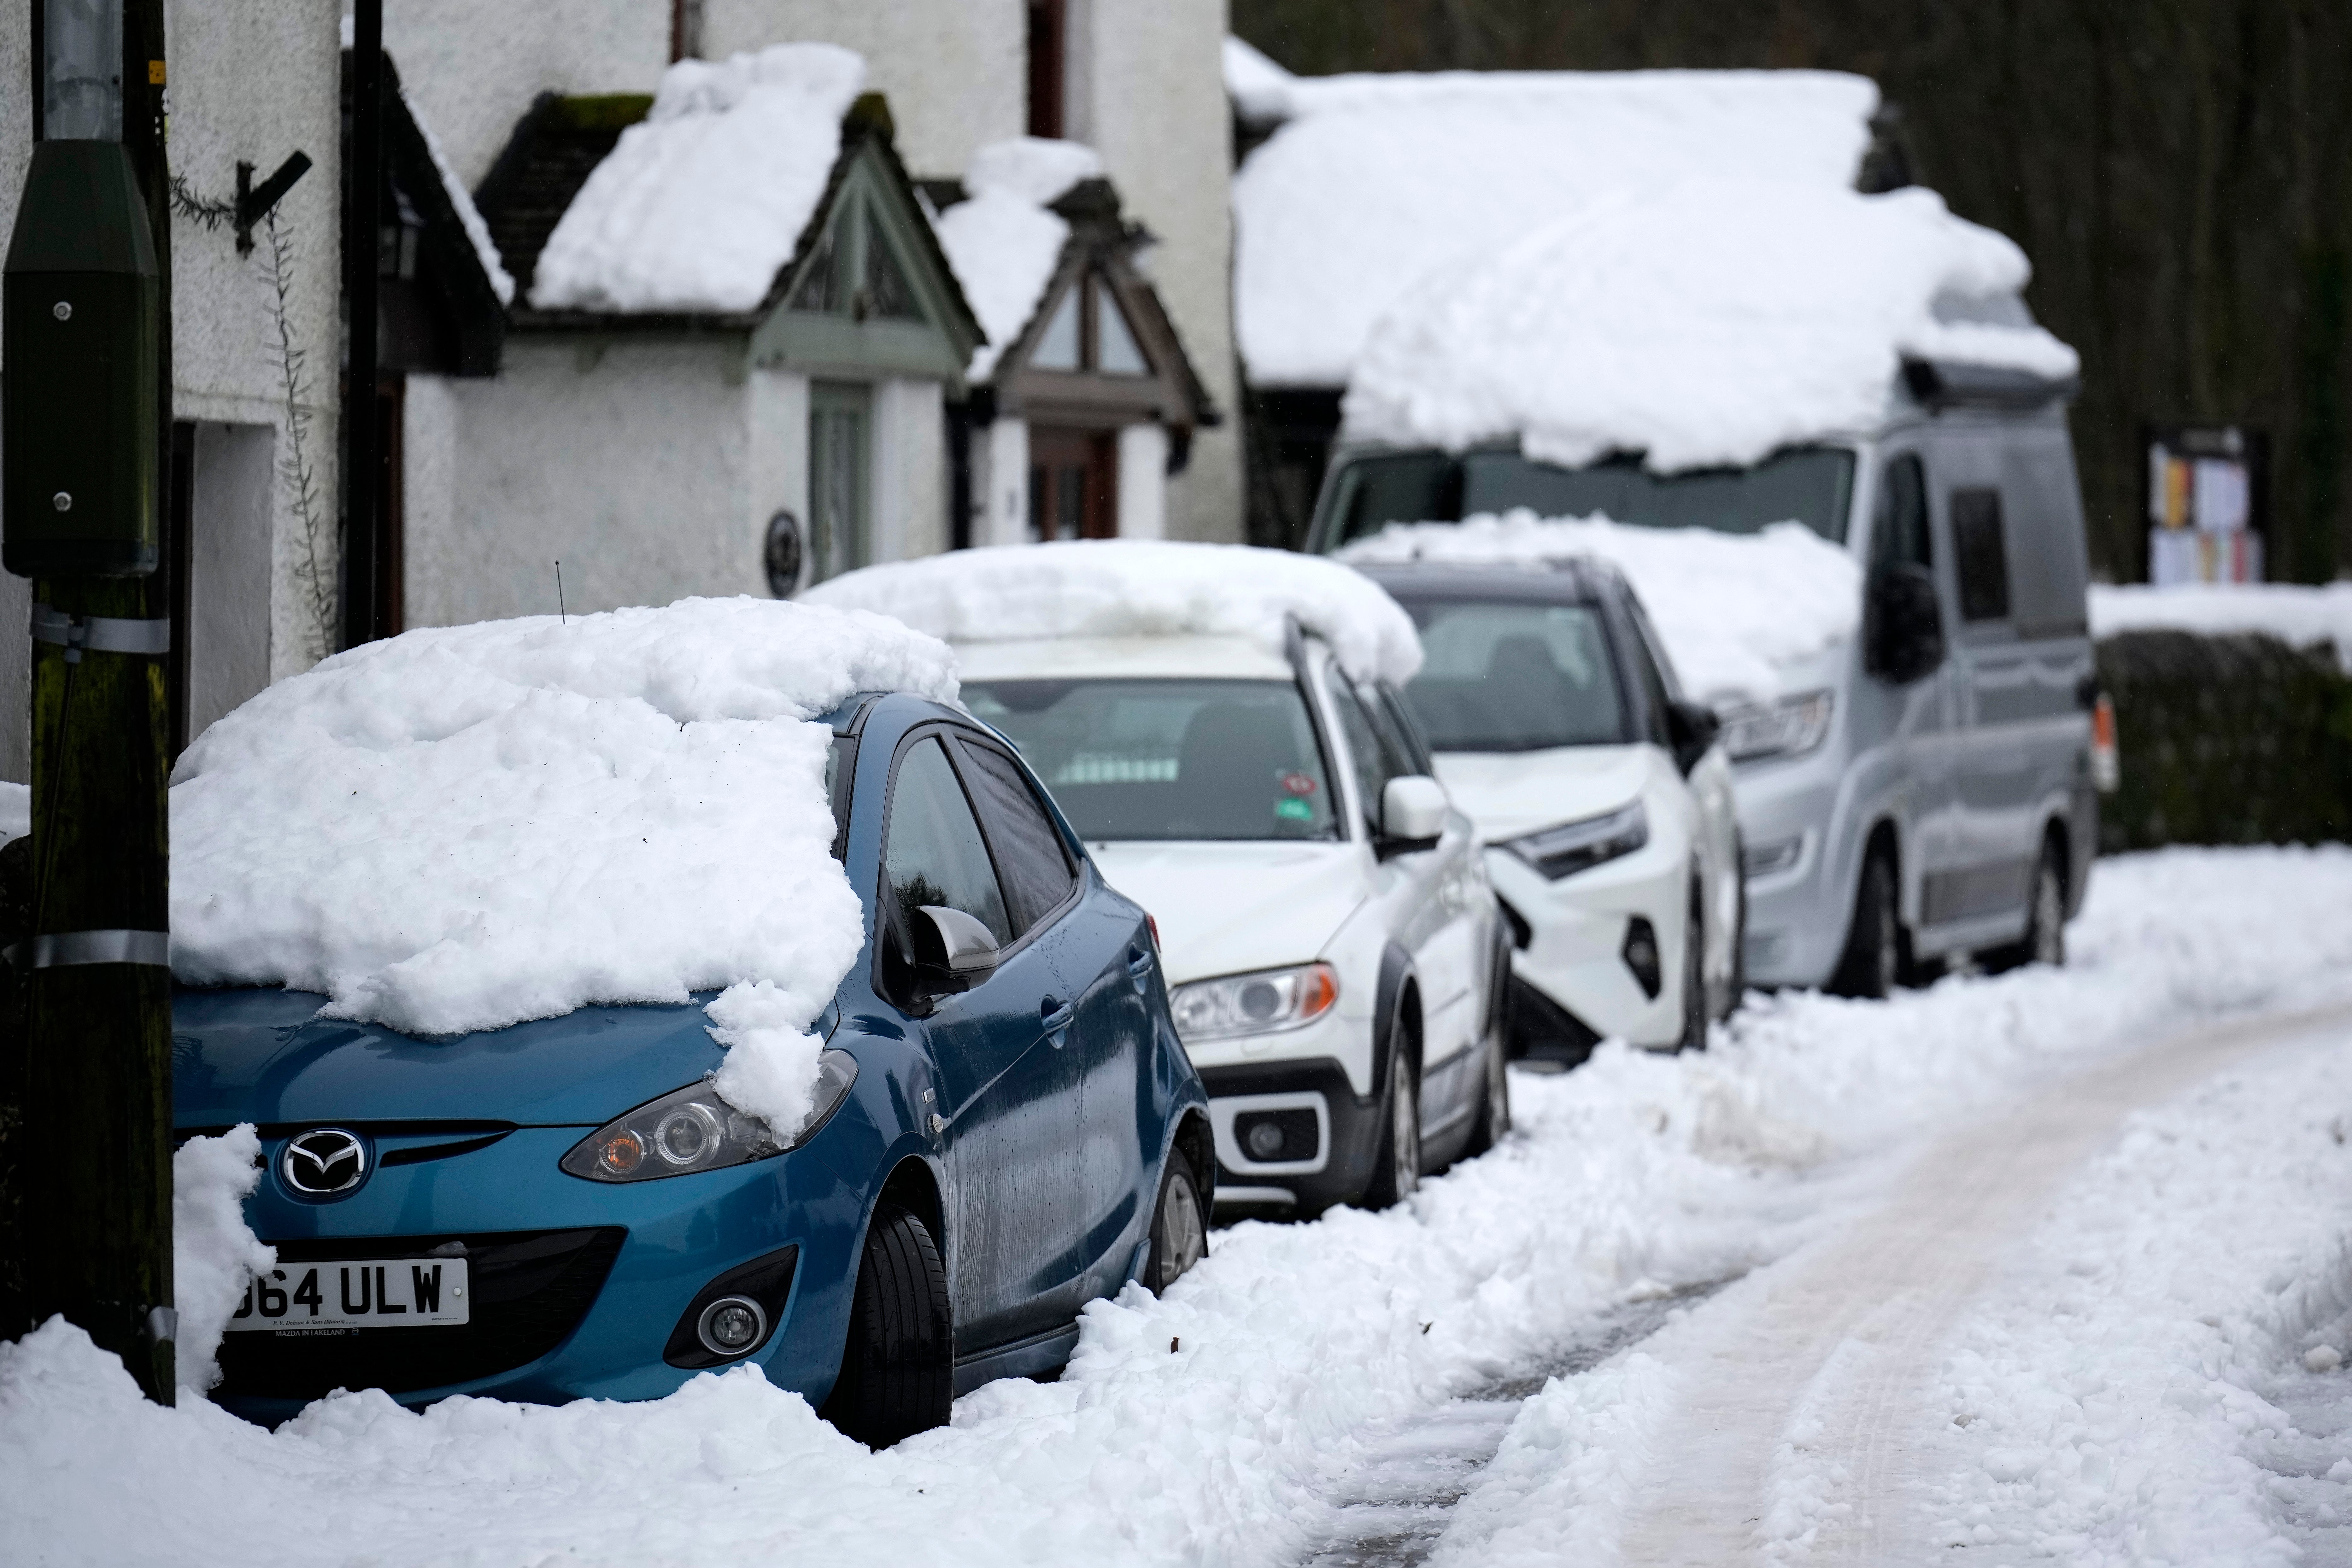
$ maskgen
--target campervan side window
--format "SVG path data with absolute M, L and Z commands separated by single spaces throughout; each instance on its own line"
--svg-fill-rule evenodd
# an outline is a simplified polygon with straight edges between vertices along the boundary
M 2010 590 L 2000 492 L 1988 488 L 1969 488 L 1951 491 L 1949 509 L 1962 620 L 1970 622 L 2005 620 L 2010 612 Z

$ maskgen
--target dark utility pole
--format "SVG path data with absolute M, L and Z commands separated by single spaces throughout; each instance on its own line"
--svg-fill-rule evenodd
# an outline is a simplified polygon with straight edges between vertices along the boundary
M 9 571 L 35 579 L 31 692 L 33 778 L 29 934 L 9 952 L 27 995 L 17 1160 L 26 1304 L 35 1322 L 59 1312 L 117 1354 L 151 1397 L 169 1404 L 174 1385 L 171 1216 L 165 676 L 169 606 L 156 571 L 170 437 L 168 189 L 162 122 L 166 74 L 162 0 L 33 0 L 36 142 L 0 289 L 5 383 L 0 422 L 0 555 Z
M 345 298 L 348 337 L 345 372 L 345 520 L 342 550 L 345 646 L 355 645 L 384 634 L 378 612 L 382 596 L 378 505 L 383 458 L 380 425 L 378 314 L 381 221 L 383 93 L 382 0 L 356 0 L 350 81 L 352 110 L 346 166 Z

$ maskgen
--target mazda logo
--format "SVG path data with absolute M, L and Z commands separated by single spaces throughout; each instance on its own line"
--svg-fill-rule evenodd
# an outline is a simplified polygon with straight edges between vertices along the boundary
M 343 1195 L 358 1187 L 367 1171 L 366 1147 L 357 1134 L 340 1128 L 319 1128 L 290 1138 L 280 1157 L 280 1173 L 288 1186 L 302 1196 L 321 1197 Z

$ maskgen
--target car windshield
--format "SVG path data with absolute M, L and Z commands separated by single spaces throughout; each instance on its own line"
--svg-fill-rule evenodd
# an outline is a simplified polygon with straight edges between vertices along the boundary
M 969 710 L 1013 738 L 1082 837 L 1090 840 L 1307 840 L 1337 838 L 1328 771 L 1299 690 L 1291 684 L 1265 680 L 1108 679 L 993 681 L 966 684 L 961 693 Z
M 1570 470 L 1507 452 L 1474 452 L 1458 457 L 1434 451 L 1370 455 L 1350 461 L 1339 474 L 1322 548 L 1331 551 L 1395 522 L 1449 521 L 1525 507 L 1541 517 L 1584 517 L 1598 513 L 1622 523 L 1661 528 L 1701 527 L 1730 533 L 1751 534 L 1776 521 L 1797 520 L 1832 542 L 1843 542 L 1854 455 L 1843 448 L 1812 447 L 1786 450 L 1749 467 L 1696 470 L 1667 476 L 1650 473 L 1633 459 L 1614 459 Z
M 1486 601 L 1405 600 L 1419 629 L 1424 655 L 1423 667 L 1404 691 L 1433 752 L 1514 752 L 1564 747 L 1623 743 L 1628 739 L 1627 711 L 1599 612 L 1590 605 Z

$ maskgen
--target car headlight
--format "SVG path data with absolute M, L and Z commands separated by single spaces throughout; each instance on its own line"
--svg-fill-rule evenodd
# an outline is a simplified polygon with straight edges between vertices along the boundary
M 1646 810 L 1639 800 L 1619 810 L 1552 827 L 1507 841 L 1499 845 L 1550 880 L 1556 881 L 1640 850 L 1649 841 Z
M 1328 964 L 1315 964 L 1187 983 L 1172 989 L 1170 1009 L 1181 1039 L 1187 1042 L 1257 1034 L 1303 1027 L 1329 1011 L 1339 997 L 1337 972 Z
M 805 1143 L 842 1101 L 856 1076 L 856 1060 L 847 1051 L 825 1050 L 819 1058 L 818 1080 L 810 1113 L 790 1142 L 778 1142 L 765 1121 L 737 1112 L 719 1097 L 707 1078 L 638 1107 L 602 1127 L 571 1149 L 559 1163 L 563 1172 L 603 1183 L 638 1181 L 703 1172 L 770 1157 Z
M 1788 698 L 1768 706 L 1738 708 L 1724 715 L 1720 739 L 1732 761 L 1801 756 L 1818 747 L 1827 736 L 1833 707 L 1832 695 L 1825 691 Z

